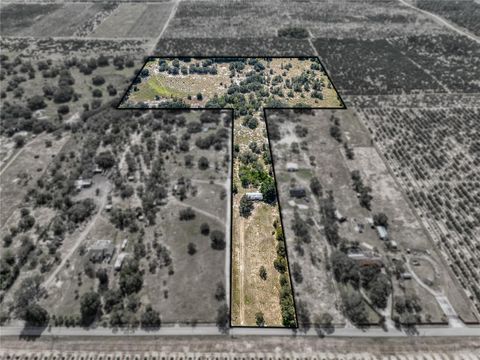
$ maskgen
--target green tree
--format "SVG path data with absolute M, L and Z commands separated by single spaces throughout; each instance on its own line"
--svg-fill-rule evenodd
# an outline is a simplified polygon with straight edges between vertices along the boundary
M 246 195 L 243 195 L 241 199 L 240 200 L 239 211 L 241 216 L 246 218 L 250 216 L 253 209 L 253 203 L 252 201 L 248 199 Z
M 83 325 L 90 325 L 95 320 L 101 307 L 100 295 L 95 292 L 91 291 L 82 295 L 80 303 L 80 307 L 81 319 Z
M 388 226 L 388 218 L 386 214 L 382 212 L 377 214 L 376 214 L 373 216 L 374 224 L 378 226 L 383 226 L 387 228 Z
M 153 309 L 151 305 L 147 305 L 144 312 L 142 313 L 140 322 L 142 328 L 152 329 L 161 327 L 161 322 L 159 312 Z
M 262 327 L 265 325 L 264 315 L 263 312 L 260 311 L 255 314 L 256 324 L 257 326 Z
M 24 320 L 26 321 L 27 325 L 34 326 L 43 326 L 47 324 L 49 320 L 49 315 L 48 313 L 44 308 L 39 305 L 35 303 L 34 303 L 30 305 L 26 308 L 26 310 Z
M 260 192 L 261 192 L 263 196 L 263 200 L 268 203 L 274 203 L 276 200 L 276 190 L 275 183 L 272 177 L 267 177 L 262 183 L 260 188 Z
M 310 188 L 313 194 L 317 196 L 317 197 L 321 197 L 323 195 L 322 186 L 318 178 L 316 177 L 312 177 L 310 181 Z
M 120 274 L 119 285 L 122 292 L 127 295 L 134 293 L 138 293 L 141 289 L 143 285 L 143 273 L 144 272 L 140 271 L 138 261 L 134 259 L 128 259 L 123 265 Z
M 115 159 L 113 155 L 110 151 L 104 151 L 100 153 L 99 153 L 96 158 L 95 160 L 98 165 L 99 166 L 105 169 L 112 168 L 115 164 Z
M 259 270 L 259 276 L 262 278 L 260 279 L 266 280 L 267 278 L 267 272 L 265 266 L 262 265 Z
M 217 230 L 213 230 L 210 235 L 211 241 L 211 247 L 216 250 L 221 250 L 225 249 L 226 244 L 225 241 L 225 234 L 221 231 Z

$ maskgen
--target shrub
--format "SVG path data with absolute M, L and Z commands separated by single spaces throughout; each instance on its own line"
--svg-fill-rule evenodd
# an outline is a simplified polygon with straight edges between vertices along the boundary
M 179 214 L 179 218 L 182 222 L 183 221 L 193 220 L 195 217 L 196 216 L 194 211 L 192 208 L 188 207 L 188 208 L 181 210 L 180 210 Z
M 218 230 L 213 230 L 210 235 L 211 241 L 211 247 L 216 250 L 224 250 L 226 246 L 225 238 L 225 234 L 222 232 Z

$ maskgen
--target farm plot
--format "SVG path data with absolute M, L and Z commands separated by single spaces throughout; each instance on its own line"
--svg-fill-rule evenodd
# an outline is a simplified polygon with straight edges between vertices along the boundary
M 478 93 L 480 90 L 480 84 L 478 80 L 480 73 L 480 45 L 476 42 L 463 36 L 456 34 L 438 34 L 440 35 L 430 36 L 422 35 L 396 38 L 391 40 L 392 45 L 423 69 L 445 86 L 453 92 L 470 93 Z
M 0 8 L 0 34 L 3 36 L 10 36 L 21 35 L 24 31 L 28 31 L 31 26 L 45 18 L 49 15 L 62 8 L 64 6 L 60 4 L 8 4 Z
M 16 194 L 16 199 L 23 201 L 22 211 L 16 212 L 1 235 L 3 241 L 2 254 L 7 254 L 8 262 L 2 260 L 2 289 L 4 297 L 2 308 L 13 319 L 23 318 L 16 301 L 17 291 L 30 281 L 42 286 L 42 294 L 28 299 L 47 311 L 53 324 L 59 326 L 100 324 L 108 326 L 156 327 L 160 321 L 187 323 L 215 323 L 219 315 L 228 320 L 226 252 L 230 223 L 227 219 L 230 195 L 227 180 L 230 164 L 230 121 L 220 112 L 151 112 L 145 113 L 114 110 L 107 106 L 86 114 L 76 125 L 84 130 L 74 133 L 69 147 L 63 147 L 60 154 L 39 179 L 30 179 L 28 197 Z M 81 305 L 85 298 L 99 299 L 97 312 L 86 317 Z M 215 135 L 215 151 L 201 141 Z M 23 159 L 23 165 L 28 167 L 31 161 Z M 40 153 L 49 156 L 50 152 L 38 149 Z M 186 125 L 194 121 L 196 126 Z M 19 273 L 13 265 L 22 269 Z
M 72 36 L 78 26 L 85 22 L 98 11 L 98 7 L 87 3 L 70 3 L 64 5 L 54 12 L 34 23 L 28 28 L 21 32 L 21 35 L 26 36 L 40 37 L 57 36 Z
M 90 36 L 94 38 L 99 37 L 126 38 L 155 38 L 160 32 L 172 9 L 173 3 L 169 2 L 155 4 L 129 3 L 120 4 L 118 8 L 107 18 L 100 24 Z
M 422 91 L 446 92 L 443 86 L 426 71 L 419 67 L 386 40 L 369 40 L 324 38 L 314 40 L 315 46 L 319 51 L 337 86 L 342 94 L 363 95 L 412 93 Z M 363 60 L 358 61 L 359 57 Z
M 295 138 L 291 134 L 287 134 L 283 123 L 280 132 L 281 140 L 275 135 L 271 137 L 272 149 L 279 194 L 279 199 L 285 231 L 286 244 L 293 276 L 293 286 L 297 310 L 299 314 L 299 325 L 306 328 L 321 321 L 322 315 L 327 314 L 332 317 L 332 322 L 338 325 L 343 324 L 345 320 L 341 312 L 341 301 L 335 287 L 331 272 L 326 271 L 329 261 L 329 253 L 328 244 L 322 231 L 321 221 L 318 211 L 318 201 L 310 194 L 306 199 L 293 199 L 288 192 L 293 183 L 297 187 L 308 188 L 310 180 L 313 176 L 313 170 L 308 162 L 303 161 L 303 156 L 292 156 L 291 149 L 291 144 Z M 302 221 L 309 221 L 308 235 L 303 238 L 297 235 L 296 223 Z M 274 111 L 267 111 L 267 119 L 269 128 L 279 120 Z M 295 161 L 298 167 L 295 173 L 288 170 L 289 163 Z
M 153 230 L 159 234 L 158 241 L 167 248 L 171 261 L 171 265 L 159 270 L 154 274 L 146 273 L 144 289 L 140 295 L 146 301 L 155 305 L 162 315 L 162 320 L 167 323 L 185 323 L 189 324 L 202 323 L 215 323 L 218 309 L 225 303 L 226 281 L 228 277 L 225 273 L 226 249 L 215 249 L 212 245 L 211 234 L 219 232 L 225 236 L 226 212 L 221 217 L 210 213 L 204 214 L 204 208 L 198 208 L 195 203 L 187 199 L 180 204 L 175 202 L 169 203 L 161 213 L 157 227 Z M 179 221 L 179 212 L 189 207 L 193 208 L 196 218 L 186 221 Z M 217 197 L 210 200 L 220 209 L 225 209 L 225 201 Z M 210 233 L 202 233 L 202 224 L 208 224 Z M 147 231 L 147 238 L 151 235 Z
M 345 38 L 366 39 L 373 40 L 399 36 L 415 35 L 421 32 L 432 34 L 444 33 L 448 31 L 426 15 L 403 6 L 398 2 L 389 1 L 383 2 L 374 1 L 358 2 L 350 0 L 342 0 L 331 2 L 292 2 L 285 5 L 289 15 L 289 23 L 306 28 L 314 38 L 333 38 L 340 39 Z
M 414 4 L 421 9 L 437 14 L 467 29 L 478 36 L 480 36 L 480 25 L 478 20 L 480 17 L 480 4 L 474 0 L 460 0 L 446 1 L 424 0 L 420 0 Z
M 237 2 L 196 1 L 188 0 L 180 3 L 176 13 L 165 33 L 165 38 L 185 38 L 194 34 L 198 38 L 214 38 L 218 37 L 233 38 L 257 37 L 259 38 L 275 36 L 279 25 L 288 22 L 288 15 L 285 11 L 285 6 L 283 2 L 277 1 L 255 2 Z M 262 21 L 258 21 L 259 14 L 262 14 Z M 261 55 L 260 53 L 254 52 L 253 54 Z
M 225 54 L 236 56 L 243 56 L 246 54 L 268 54 L 272 56 L 312 56 L 312 48 L 307 39 L 290 39 L 273 37 L 265 38 L 255 38 L 251 37 L 238 39 L 222 37 L 214 38 L 195 38 L 191 37 L 181 38 L 167 38 L 165 35 L 157 44 L 153 55 L 160 56 L 183 56 L 186 54 L 193 56 L 225 56 Z
M 362 119 L 370 130 L 381 152 L 385 157 L 395 176 L 403 188 L 434 241 L 436 250 L 440 251 L 471 299 L 478 305 L 479 298 L 478 289 L 478 247 L 475 241 L 479 237 L 478 218 L 478 181 L 478 159 L 475 142 L 478 129 L 478 109 L 452 108 L 438 110 L 416 108 L 410 109 L 371 109 L 362 111 Z M 461 314 L 467 319 L 471 318 L 468 311 Z M 462 291 L 457 292 L 462 295 Z
M 295 242 L 288 243 L 293 249 L 294 259 L 299 262 L 301 268 L 310 265 L 306 256 L 302 259 L 299 254 L 307 253 L 303 248 L 318 238 L 309 233 L 316 227 L 323 232 L 325 225 L 325 219 L 316 218 L 316 208 L 321 208 L 326 199 L 312 196 L 295 195 L 295 191 L 308 192 L 311 188 L 311 178 L 317 177 L 324 195 L 332 191 L 335 208 L 342 215 L 336 215 L 339 238 L 353 245 L 342 245 L 350 249 L 347 253 L 353 260 L 352 253 L 371 254 L 368 261 L 381 261 L 389 274 L 393 274 L 389 280 L 394 284 L 395 296 L 408 297 L 415 293 L 421 294 L 418 299 L 422 310 L 417 321 L 445 322 L 437 300 L 433 295 L 435 287 L 442 289 L 459 315 L 466 320 L 475 318 L 468 300 L 462 293 L 456 281 L 451 277 L 425 231 L 378 154 L 368 141 L 368 134 L 354 114 L 344 111 L 317 111 L 314 117 L 305 115 L 300 117 L 289 114 L 288 119 L 280 117 L 269 122 L 270 132 L 277 140 L 273 142 L 276 168 L 284 169 L 280 180 L 280 200 L 286 216 L 291 218 Z M 411 254 L 421 255 L 436 264 L 437 278 L 431 279 L 432 293 L 426 292 L 414 281 L 404 279 L 398 271 L 404 261 L 410 258 Z M 367 220 L 380 212 L 388 217 L 388 241 L 381 240 L 375 230 L 370 228 Z M 368 207 L 362 206 L 361 197 L 352 187 L 352 176 L 357 171 L 372 197 Z M 309 270 L 299 277 L 293 269 L 293 278 L 298 277 L 303 281 L 295 282 L 299 300 L 306 295 L 301 292 L 307 274 L 316 273 Z M 341 130 L 341 143 L 333 138 L 331 128 L 338 126 Z M 321 245 L 327 255 L 336 249 L 326 241 Z M 380 307 L 375 311 L 389 318 L 391 308 Z M 300 225 L 303 222 L 310 224 L 309 231 L 302 234 Z M 414 289 L 402 295 L 397 290 L 405 287 Z M 295 164 L 295 171 L 287 171 L 289 162 Z M 322 254 L 318 257 L 325 260 L 326 254 Z M 347 156 L 350 148 L 354 156 Z M 299 145 L 301 150 L 295 150 Z

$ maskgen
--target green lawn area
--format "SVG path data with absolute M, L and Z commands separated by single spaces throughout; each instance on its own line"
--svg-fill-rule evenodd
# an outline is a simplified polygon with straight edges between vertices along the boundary
M 155 100 L 155 96 L 159 96 L 163 98 L 182 98 L 187 96 L 188 94 L 168 86 L 161 77 L 157 76 L 151 76 L 147 81 L 142 83 L 143 84 L 138 85 L 138 91 L 133 93 L 131 97 L 132 100 L 141 101 L 148 101 Z

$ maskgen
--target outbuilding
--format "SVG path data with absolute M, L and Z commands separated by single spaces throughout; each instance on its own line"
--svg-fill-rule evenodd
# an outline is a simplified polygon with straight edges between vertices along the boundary
M 388 233 L 385 227 L 378 225 L 380 226 L 376 226 L 376 228 L 378 235 L 381 240 L 388 240 Z
M 263 200 L 263 194 L 259 192 L 247 192 L 246 195 L 247 199 L 250 200 L 256 200 L 260 201 Z
M 118 271 L 120 270 L 122 266 L 125 259 L 129 254 L 125 252 L 123 252 L 119 254 L 115 262 L 114 267 L 115 270 Z
M 297 188 L 292 188 L 289 190 L 290 196 L 290 197 L 301 198 L 306 196 L 306 191 L 304 188 L 296 187 Z
M 336 211 L 334 213 L 337 220 L 337 221 L 342 222 L 346 221 L 346 217 L 341 214 L 338 210 L 334 210 Z
M 298 164 L 291 162 L 287 162 L 286 167 L 287 171 L 292 172 L 294 172 L 298 171 Z
M 91 179 L 83 179 L 79 178 L 81 179 L 76 180 L 74 184 L 77 190 L 81 190 L 83 188 L 87 188 L 92 186 L 93 182 Z

